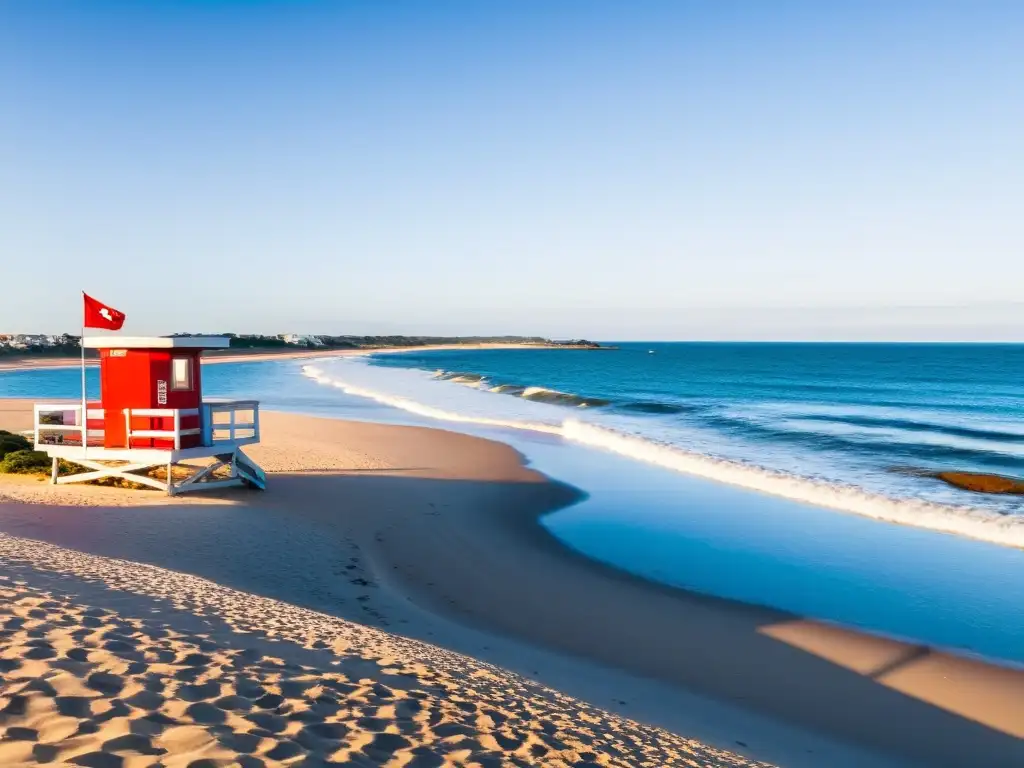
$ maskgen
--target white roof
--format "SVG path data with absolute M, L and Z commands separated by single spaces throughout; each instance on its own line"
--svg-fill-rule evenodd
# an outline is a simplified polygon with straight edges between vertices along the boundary
M 211 349 L 228 348 L 230 343 L 229 337 L 223 336 L 160 337 L 134 337 L 110 335 L 104 336 L 84 337 L 83 344 L 84 348 L 99 349 L 166 349 L 173 348 L 188 349 Z

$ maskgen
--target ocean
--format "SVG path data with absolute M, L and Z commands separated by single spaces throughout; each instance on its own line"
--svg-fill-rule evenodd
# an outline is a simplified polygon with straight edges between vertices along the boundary
M 203 368 L 208 395 L 259 397 L 264 407 L 338 417 L 444 427 L 505 441 L 519 450 L 534 467 L 587 493 L 585 501 L 543 519 L 550 532 L 582 553 L 653 580 L 1012 663 L 1024 662 L 1024 497 L 972 494 L 933 477 L 944 469 L 1024 476 L 1024 345 L 629 343 L 612 350 L 450 350 L 311 360 L 224 364 Z M 0 396 L 75 397 L 79 386 L 77 369 L 0 374 Z
M 464 417 L 555 429 L 573 441 L 594 445 L 666 467 L 806 501 L 916 525 L 945 528 L 1003 543 L 1024 544 L 1024 536 L 1005 520 L 1024 515 L 1024 496 L 980 495 L 955 488 L 933 476 L 945 470 L 1024 475 L 1024 345 L 630 343 L 609 352 L 530 350 L 446 351 L 376 356 L 373 366 L 423 370 L 439 385 L 408 400 Z M 458 398 L 452 385 L 475 389 L 482 395 Z M 974 525 L 955 518 L 972 516 Z

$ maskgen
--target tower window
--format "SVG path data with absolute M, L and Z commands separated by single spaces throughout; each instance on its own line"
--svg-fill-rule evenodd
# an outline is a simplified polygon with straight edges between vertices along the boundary
M 192 362 L 191 358 L 173 358 L 172 363 L 171 390 L 190 390 L 193 388 L 192 381 Z

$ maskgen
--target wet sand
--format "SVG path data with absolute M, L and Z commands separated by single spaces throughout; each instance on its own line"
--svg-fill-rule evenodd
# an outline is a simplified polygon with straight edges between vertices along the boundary
M 604 718 L 624 717 L 658 728 L 638 740 L 637 749 L 658 748 L 680 737 L 785 766 L 1024 765 L 1024 673 L 841 629 L 784 613 L 659 587 L 587 560 L 562 546 L 537 523 L 538 515 L 578 499 L 578 493 L 523 467 L 519 455 L 505 445 L 438 430 L 351 423 L 271 413 L 263 415 L 264 442 L 250 453 L 272 473 L 270 490 L 168 500 L 152 492 L 51 486 L 32 480 L 0 480 L 0 530 L 23 539 L 5 538 L 4 559 L 43 575 L 58 571 L 77 581 L 92 572 L 109 595 L 132 594 L 161 598 L 146 567 L 121 563 L 115 579 L 106 562 L 67 550 L 145 563 L 211 580 L 188 590 L 195 599 L 228 587 L 282 602 L 291 610 L 310 609 L 355 631 L 378 632 L 390 642 L 443 649 L 457 679 L 472 679 L 473 664 L 494 664 L 501 675 L 518 673 L 566 693 L 565 706 L 596 708 Z M 0 428 L 24 428 L 26 404 L 0 401 Z M 281 632 L 282 621 L 266 622 L 267 615 L 253 615 L 254 633 Z M 739 764 L 713 750 L 695 759 L 697 765 Z M 686 765 L 681 752 L 650 765 Z M 66 548 L 42 554 L 31 538 Z M 641 766 L 647 758 L 637 751 L 620 764 Z

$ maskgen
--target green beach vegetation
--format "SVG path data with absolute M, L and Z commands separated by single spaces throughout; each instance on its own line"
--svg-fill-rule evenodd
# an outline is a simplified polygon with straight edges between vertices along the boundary
M 9 474 L 34 474 L 48 471 L 51 466 L 51 460 L 46 453 L 33 450 L 33 445 L 26 437 L 4 430 L 0 430 L 0 473 Z
M 49 476 L 52 469 L 52 459 L 45 452 L 33 450 L 33 443 L 24 436 L 0 429 L 0 474 L 34 475 L 41 478 Z M 88 482 L 88 484 L 145 490 L 152 490 L 151 487 L 120 478 L 105 478 Z M 85 471 L 83 467 L 61 459 L 59 463 L 59 474 L 72 474 Z M 167 470 L 164 466 L 150 470 L 146 474 L 157 479 L 166 480 Z M 175 467 L 172 471 L 176 477 L 188 477 L 188 469 Z

